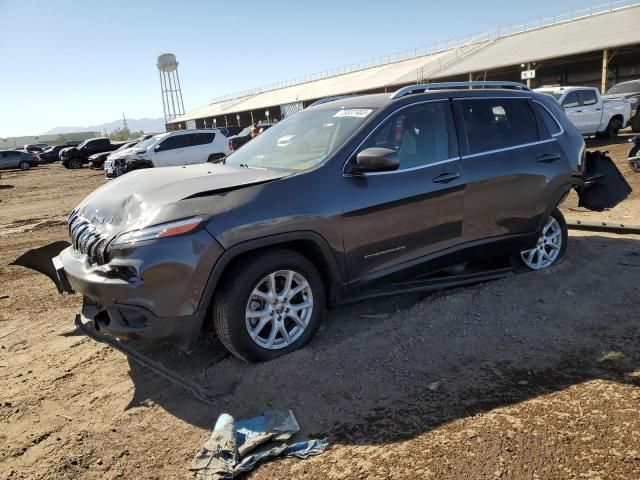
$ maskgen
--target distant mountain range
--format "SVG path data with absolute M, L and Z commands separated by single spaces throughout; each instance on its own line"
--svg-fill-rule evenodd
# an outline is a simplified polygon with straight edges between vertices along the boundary
M 54 135 L 67 133 L 86 132 L 98 132 L 102 133 L 106 130 L 107 134 L 115 130 L 121 129 L 123 125 L 122 119 L 102 124 L 83 127 L 56 127 L 47 131 L 42 135 Z M 163 118 L 143 118 L 141 119 L 127 119 L 127 126 L 131 132 L 141 131 L 148 133 L 165 132 L 165 124 Z

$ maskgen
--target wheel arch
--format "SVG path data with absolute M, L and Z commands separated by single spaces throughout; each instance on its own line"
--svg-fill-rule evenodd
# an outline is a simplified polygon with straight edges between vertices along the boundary
M 567 183 L 559 186 L 551 196 L 549 201 L 546 206 L 544 213 L 540 219 L 539 219 L 537 231 L 541 231 L 547 218 L 553 211 L 556 208 L 565 200 L 574 186 L 579 186 L 579 183 L 576 182 L 575 184 L 571 183 Z
M 624 118 L 622 114 L 616 114 L 612 116 L 609 123 L 610 123 L 614 120 L 619 120 L 621 124 L 621 128 L 624 127 Z
M 199 310 L 210 308 L 211 303 L 218 286 L 226 273 L 238 262 L 258 253 L 269 249 L 284 248 L 293 250 L 303 255 L 313 263 L 321 274 L 326 290 L 328 307 L 337 304 L 346 292 L 346 281 L 339 267 L 334 254 L 325 239 L 315 232 L 305 231 L 300 231 L 265 237 L 240 243 L 226 250 L 217 261 L 210 275 L 199 305 Z

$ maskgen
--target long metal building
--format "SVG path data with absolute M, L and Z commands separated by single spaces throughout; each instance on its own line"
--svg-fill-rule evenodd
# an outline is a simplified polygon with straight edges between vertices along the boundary
M 498 80 L 521 81 L 524 72 L 529 72 L 525 81 L 531 88 L 546 85 L 585 85 L 598 87 L 603 90 L 621 81 L 640 78 L 640 3 L 619 0 L 581 10 L 497 28 L 484 33 L 411 50 L 277 84 L 265 86 L 219 98 L 168 123 L 167 130 L 237 125 L 245 126 L 255 122 L 275 121 L 302 109 L 320 98 L 351 93 L 377 93 L 391 91 L 407 85 L 432 81 Z

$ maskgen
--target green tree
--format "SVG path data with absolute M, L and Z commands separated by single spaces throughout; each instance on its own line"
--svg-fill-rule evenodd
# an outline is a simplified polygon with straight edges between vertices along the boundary
M 114 141 L 125 141 L 129 140 L 134 139 L 142 135 L 145 132 L 139 131 L 135 132 L 131 132 L 128 128 L 123 128 L 114 130 L 109 134 L 109 138 Z

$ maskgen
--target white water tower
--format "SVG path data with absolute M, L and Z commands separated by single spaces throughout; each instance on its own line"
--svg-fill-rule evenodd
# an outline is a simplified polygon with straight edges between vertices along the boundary
M 175 55 L 170 53 L 166 53 L 159 56 L 156 64 L 159 71 L 161 89 L 164 113 L 165 123 L 167 123 L 179 116 L 184 115 L 184 107 L 178 73 L 177 69 L 178 63 Z

